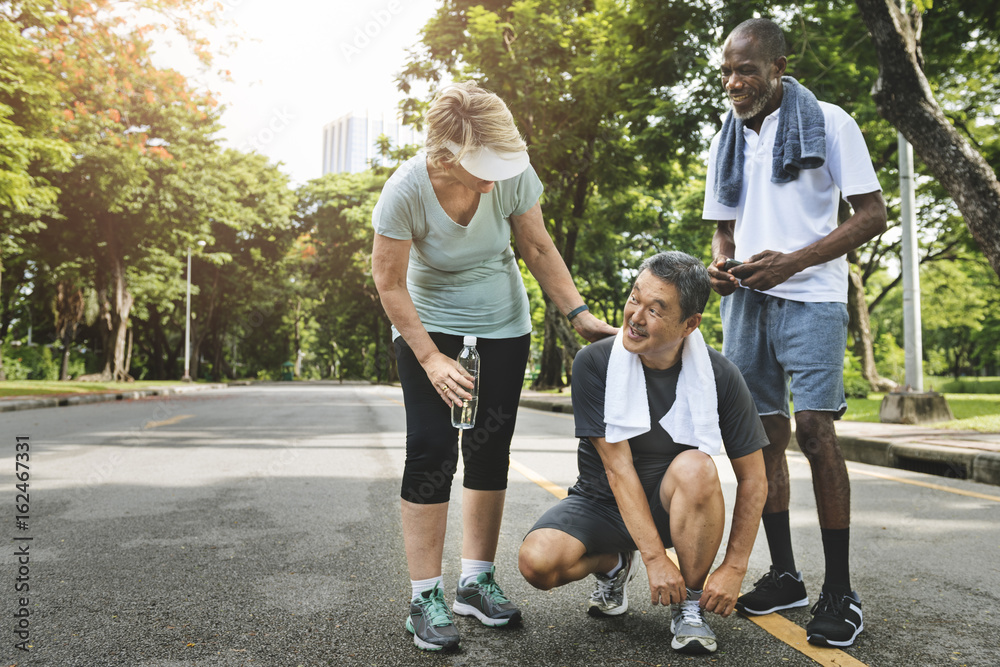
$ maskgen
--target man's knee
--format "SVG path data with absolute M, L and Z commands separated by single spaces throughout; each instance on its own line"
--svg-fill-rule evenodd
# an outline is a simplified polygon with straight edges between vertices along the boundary
M 525 580 L 534 587 L 544 591 L 550 590 L 561 584 L 563 572 L 572 564 L 568 560 L 576 561 L 580 559 L 566 550 L 564 542 L 568 535 L 558 530 L 547 528 L 541 528 L 529 533 L 522 543 L 517 555 L 517 566 Z
M 721 493 L 721 486 L 719 481 L 717 468 L 712 458 L 699 450 L 688 450 L 678 455 L 670 465 L 668 469 L 668 482 L 666 486 L 673 494 L 681 490 L 687 502 L 700 503 L 708 502 Z M 670 507 L 665 503 L 663 507 Z
M 836 436 L 833 413 L 820 411 L 800 411 L 795 414 L 796 426 L 796 438 L 800 451 L 811 461 L 815 461 L 831 455 L 839 457 L 839 447 Z
M 542 536 L 536 530 L 527 536 L 521 545 L 518 556 L 518 566 L 522 575 L 529 584 L 541 590 L 550 590 L 556 586 L 558 578 L 558 573 L 555 567 L 556 563 Z

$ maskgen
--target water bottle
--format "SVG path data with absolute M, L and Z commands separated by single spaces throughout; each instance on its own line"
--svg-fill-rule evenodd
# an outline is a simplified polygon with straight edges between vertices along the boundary
M 476 336 L 465 336 L 463 340 L 464 347 L 456 359 L 459 363 L 473 378 L 474 386 L 471 392 L 471 399 L 463 400 L 461 405 L 452 406 L 452 426 L 459 429 L 471 429 L 475 423 L 478 404 L 479 372 L 480 358 L 475 346 L 477 341 Z

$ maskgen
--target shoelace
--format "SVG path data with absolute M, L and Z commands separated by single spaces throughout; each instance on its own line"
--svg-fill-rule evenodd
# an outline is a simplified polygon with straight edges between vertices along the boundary
M 490 576 L 486 581 L 478 585 L 484 596 L 488 597 L 496 603 L 499 604 L 504 604 L 510 602 L 494 579 Z
M 450 609 L 446 603 L 439 589 L 435 589 L 429 597 L 420 600 L 416 603 L 424 609 L 429 621 L 429 625 L 437 627 L 438 626 L 450 625 L 453 621 Z
M 680 609 L 683 623 L 698 627 L 702 626 L 703 622 L 703 618 L 700 607 L 699 601 L 693 600 L 685 600 L 681 605 Z
M 615 583 L 615 578 L 609 578 L 605 579 L 597 578 L 597 588 L 590 598 L 594 600 L 599 600 L 604 602 L 608 602 L 608 597 L 613 591 Z
M 765 589 L 776 588 L 782 588 L 783 586 L 781 574 L 777 570 L 772 567 L 767 574 L 766 574 L 755 584 L 755 588 L 761 588 Z
M 838 617 L 842 616 L 842 609 L 846 600 L 846 596 L 841 596 L 831 595 L 821 591 L 819 599 L 812 608 L 811 612 L 815 615 L 820 614 Z

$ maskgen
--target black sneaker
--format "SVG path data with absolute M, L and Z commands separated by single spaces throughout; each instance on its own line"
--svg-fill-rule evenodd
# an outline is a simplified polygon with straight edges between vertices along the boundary
M 808 606 L 809 600 L 800 572 L 794 574 L 779 571 L 772 565 L 769 572 L 756 582 L 753 590 L 739 597 L 735 606 L 738 611 L 751 615 L 762 615 L 786 609 Z
M 445 601 L 443 593 L 437 584 L 433 589 L 424 591 L 411 601 L 410 614 L 406 622 L 406 629 L 413 634 L 414 644 L 420 649 L 435 651 L 457 647 L 460 641 L 459 633 L 454 624 L 452 613 Z
M 864 629 L 863 618 L 860 600 L 856 592 L 845 594 L 832 594 L 824 590 L 812 610 L 814 617 L 806 626 L 807 638 L 809 643 L 820 646 L 835 647 L 850 647 L 857 637 Z
M 521 619 L 521 611 L 505 595 L 495 580 L 495 567 L 489 571 L 478 574 L 475 580 L 465 585 L 458 584 L 453 611 L 458 614 L 466 616 L 472 615 L 479 619 L 484 625 L 495 627 L 518 623 Z

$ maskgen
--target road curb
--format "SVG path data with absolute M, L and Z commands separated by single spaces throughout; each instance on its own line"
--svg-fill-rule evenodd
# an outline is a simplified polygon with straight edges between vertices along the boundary
M 564 403 L 528 398 L 521 398 L 519 402 L 520 407 L 531 408 L 546 411 L 571 414 L 573 413 L 572 404 L 568 402 Z
M 202 390 L 226 388 L 231 385 L 220 383 L 176 387 L 167 387 L 128 391 L 70 395 L 40 398 L 19 399 L 9 399 L 5 401 L 0 401 L 0 413 L 34 409 L 69 406 L 125 400 L 131 400 L 154 396 L 167 396 Z
M 969 480 L 985 484 L 1000 486 L 1000 453 L 990 452 L 958 446 L 944 446 L 913 442 L 894 442 L 886 440 L 838 434 L 839 444 L 846 460 L 872 465 Z M 543 399 L 528 397 L 520 400 L 521 407 L 569 414 L 573 413 L 572 405 L 566 397 L 557 397 L 553 399 Z M 793 432 L 789 448 L 795 451 L 800 451 Z
M 838 434 L 838 440 L 845 459 L 850 461 L 885 467 L 924 473 L 951 478 L 964 479 L 990 485 L 1000 486 L 1000 453 L 986 452 L 978 449 L 911 442 L 896 443 L 883 440 Z M 793 432 L 789 448 L 800 452 Z

